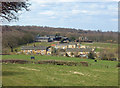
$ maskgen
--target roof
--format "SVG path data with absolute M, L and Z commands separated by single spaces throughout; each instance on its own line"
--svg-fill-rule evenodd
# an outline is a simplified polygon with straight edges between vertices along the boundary
M 36 37 L 36 39 L 49 39 L 49 37 Z
M 68 52 L 88 52 L 92 51 L 92 48 L 69 48 L 65 50 Z
M 21 47 L 21 50 L 46 50 L 48 48 L 45 46 L 25 46 Z
M 48 37 L 53 38 L 55 38 L 54 34 L 52 37 L 52 35 Z
M 64 43 L 56 44 L 56 46 L 62 46 L 73 45 L 77 45 L 77 43 L 72 42 L 70 43 Z
M 56 44 L 56 46 L 66 46 L 70 44 L 63 43 L 61 44 Z
M 55 46 L 55 44 L 51 44 L 51 46 Z

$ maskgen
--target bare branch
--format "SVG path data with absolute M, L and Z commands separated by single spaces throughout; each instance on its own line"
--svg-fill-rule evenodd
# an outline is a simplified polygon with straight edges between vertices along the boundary
M 19 10 L 20 11 L 24 10 L 29 11 L 28 6 L 29 8 L 30 4 L 26 2 L 2 2 L 2 9 L 0 17 L 4 18 L 5 19 L 10 22 L 10 21 L 14 19 L 14 20 L 18 20 L 18 18 L 16 14 L 17 14 Z

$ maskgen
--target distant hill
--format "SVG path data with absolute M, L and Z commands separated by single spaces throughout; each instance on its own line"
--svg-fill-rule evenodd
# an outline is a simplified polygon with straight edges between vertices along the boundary
M 48 27 L 44 26 L 46 27 L 40 26 L 10 26 L 4 25 L 6 26 L 2 26 L 2 28 L 3 48 L 9 47 L 12 46 L 14 47 L 20 45 L 27 43 L 33 42 L 34 41 L 34 37 L 38 34 L 42 35 L 40 36 L 49 35 L 54 35 L 59 33 L 62 36 L 68 36 L 66 37 L 70 38 L 74 37 L 75 39 L 79 39 L 80 36 L 88 37 L 88 39 L 96 42 L 109 42 L 116 43 L 118 42 L 117 38 L 118 40 L 118 33 L 116 32 L 102 32 L 98 30 L 96 31 L 84 30 L 80 29 L 76 30 L 78 29 L 66 28 L 58 28 Z

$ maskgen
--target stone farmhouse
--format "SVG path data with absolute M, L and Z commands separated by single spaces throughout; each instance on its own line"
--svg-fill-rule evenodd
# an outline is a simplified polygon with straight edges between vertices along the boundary
M 88 53 L 92 51 L 92 48 L 70 48 L 66 49 L 66 54 L 71 57 L 79 56 L 80 57 L 87 57 L 88 54 L 90 54 Z
M 35 54 L 46 55 L 50 55 L 51 53 L 51 48 L 50 47 L 42 46 L 24 46 L 22 47 L 21 48 L 21 52 L 25 54 Z
M 88 55 L 92 50 L 94 53 L 94 49 L 92 48 L 87 47 L 80 44 L 81 43 L 72 42 L 71 43 L 67 43 L 53 44 L 52 45 L 48 47 L 44 46 L 25 46 L 21 47 L 21 52 L 27 54 L 33 54 L 48 55 L 52 55 L 52 51 L 53 53 L 55 48 L 58 52 L 55 54 L 62 56 L 66 56 L 73 57 L 77 56 L 78 57 L 86 57 L 86 59 Z
M 86 48 L 86 46 L 82 45 L 78 44 L 80 43 L 70 42 L 72 43 L 63 43 L 57 44 L 53 46 L 54 48 L 59 49 L 60 48 L 61 49 L 74 48 Z
M 94 51 L 94 48 L 90 48 L 80 44 L 81 43 L 72 42 L 70 43 L 62 43 L 58 44 L 54 45 L 56 44 L 52 45 L 51 46 L 57 49 L 60 49 L 61 51 L 59 51 L 59 55 L 66 56 L 75 57 L 73 56 L 83 57 L 87 57 L 88 54 L 92 51 Z M 64 53 L 63 51 L 64 49 L 65 51 Z

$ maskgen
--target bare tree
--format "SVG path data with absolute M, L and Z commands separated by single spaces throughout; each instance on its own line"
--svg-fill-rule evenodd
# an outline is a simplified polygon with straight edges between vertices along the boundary
M 0 12 L 0 17 L 4 18 L 5 19 L 10 22 L 10 21 L 14 19 L 14 20 L 18 20 L 17 12 L 18 13 L 20 11 L 24 10 L 29 11 L 28 7 L 31 5 L 27 2 L 27 0 L 24 2 L 1 2 L 2 4 L 0 8 L 2 8 Z

